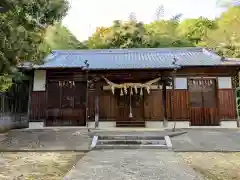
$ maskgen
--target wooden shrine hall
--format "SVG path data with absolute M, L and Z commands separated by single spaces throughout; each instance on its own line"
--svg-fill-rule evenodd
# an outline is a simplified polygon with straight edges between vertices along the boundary
M 32 74 L 32 81 L 29 105 L 30 109 L 29 114 L 30 118 L 29 127 L 60 126 L 83 126 L 104 128 L 117 127 L 138 127 L 155 128 L 168 127 L 187 128 L 193 126 L 222 126 L 224 127 L 237 126 L 236 93 L 236 88 L 239 85 L 238 74 L 240 62 L 221 57 L 206 48 L 192 48 L 123 49 L 80 50 L 72 51 L 55 51 L 44 59 L 44 63 L 40 65 L 25 65 L 21 67 L 24 71 L 27 71 Z

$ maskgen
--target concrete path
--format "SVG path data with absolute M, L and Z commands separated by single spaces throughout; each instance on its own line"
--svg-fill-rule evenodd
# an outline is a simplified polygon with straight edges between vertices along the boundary
M 77 163 L 75 167 L 65 176 L 64 180 L 200 180 L 204 179 L 201 176 L 188 166 L 178 157 L 172 152 L 166 152 L 158 150 L 106 150 L 102 151 L 91 151 Z
M 33 130 L 26 129 L 9 131 L 5 139 L 0 142 L 0 150 L 3 151 L 48 151 L 67 150 L 71 150 L 88 151 L 91 143 L 91 138 L 88 134 L 87 129 L 73 128 L 57 128 L 53 129 L 49 129 Z
M 179 152 L 184 151 L 189 152 L 187 151 L 210 152 L 208 151 L 217 152 L 217 151 L 224 152 L 228 152 L 239 151 L 240 153 L 240 129 L 188 129 L 186 134 L 185 134 L 171 138 L 171 139 L 173 146 L 173 150 Z

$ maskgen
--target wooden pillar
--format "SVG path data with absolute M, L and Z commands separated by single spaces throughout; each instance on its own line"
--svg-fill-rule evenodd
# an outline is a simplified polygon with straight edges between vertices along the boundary
M 101 85 L 99 81 L 96 83 L 96 88 L 95 103 L 95 128 L 98 128 L 99 126 L 99 100 L 101 88 Z
M 86 126 L 88 129 L 88 99 L 89 97 L 88 96 L 89 92 L 88 94 L 89 87 L 88 72 L 87 70 L 86 72 L 86 91 L 85 106 L 85 116 Z
M 33 85 L 33 81 L 34 75 L 33 71 L 32 71 L 29 76 L 29 89 L 27 90 L 29 90 L 28 94 L 29 92 L 28 98 L 29 96 L 28 103 L 28 120 L 29 122 L 32 116 L 33 118 L 32 111 L 32 97 Z
M 162 88 L 163 86 L 162 93 L 162 99 L 163 109 L 164 119 L 163 124 L 165 128 L 167 125 L 167 116 L 166 101 L 166 94 L 167 96 L 166 91 L 166 78 L 164 78 L 163 84 Z

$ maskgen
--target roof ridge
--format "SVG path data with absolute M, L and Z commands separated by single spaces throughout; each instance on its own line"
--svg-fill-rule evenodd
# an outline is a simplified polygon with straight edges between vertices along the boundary
M 203 48 L 201 47 L 184 47 L 182 48 L 178 47 L 175 47 L 171 48 L 138 48 L 120 49 L 91 49 L 73 50 L 56 50 L 52 51 L 55 52 L 59 54 L 63 54 L 67 53 L 68 54 L 72 54 L 76 53 L 77 54 L 82 53 L 86 53 L 103 54 L 109 54 L 113 53 L 117 54 L 128 53 L 138 53 L 155 52 L 164 52 L 162 53 L 181 51 L 179 52 L 186 51 L 195 51 L 193 52 L 199 51 L 203 51 Z

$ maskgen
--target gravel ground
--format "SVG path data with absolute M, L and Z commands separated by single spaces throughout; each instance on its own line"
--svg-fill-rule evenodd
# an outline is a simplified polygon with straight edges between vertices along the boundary
M 172 152 L 157 150 L 105 150 L 101 151 L 92 151 L 82 158 L 72 170 L 65 176 L 64 180 L 202 180 L 202 176 L 194 171 L 191 167 L 184 163 L 184 161 Z
M 71 153 L 67 152 L 65 153 L 0 153 L 0 179 L 3 180 L 61 180 L 64 176 L 84 154 L 78 153 Z
M 213 153 L 215 152 L 207 153 L 201 153 L 197 152 L 191 153 L 187 152 L 189 153 L 178 153 L 178 155 L 184 159 L 186 163 L 187 163 L 191 166 L 197 171 L 201 173 L 205 176 L 207 180 L 240 180 L 240 153 Z

